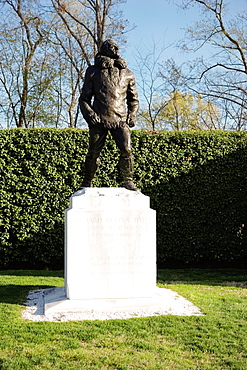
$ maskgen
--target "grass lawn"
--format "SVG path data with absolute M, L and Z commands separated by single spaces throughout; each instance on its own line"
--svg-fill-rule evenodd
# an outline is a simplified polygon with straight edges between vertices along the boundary
M 162 369 L 176 370 L 197 369 L 224 369 L 238 370 L 247 369 L 247 270 L 228 269 L 220 270 L 193 270 L 160 270 L 158 277 L 160 287 L 168 287 L 191 301 L 203 311 L 205 315 L 192 317 L 164 316 L 123 320 L 68 322 L 67 323 L 31 322 L 23 320 L 21 314 L 26 296 L 29 290 L 63 285 L 63 272 L 29 271 L 0 271 L 0 370 L 39 369 L 88 369 L 151 369 L 155 370 Z

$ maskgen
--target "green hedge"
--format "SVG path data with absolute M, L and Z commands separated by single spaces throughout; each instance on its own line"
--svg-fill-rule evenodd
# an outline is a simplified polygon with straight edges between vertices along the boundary
M 247 132 L 204 132 L 150 133 L 132 130 L 133 149 L 135 157 L 135 181 L 142 192 L 151 197 L 151 207 L 157 210 L 157 246 L 159 267 L 202 266 L 206 264 L 234 265 L 247 261 L 247 189 Z M 14 129 L 0 131 L 0 146 L 1 150 L 0 165 L 1 176 L 0 181 L 0 240 L 0 268 L 63 268 L 63 258 L 64 210 L 69 206 L 69 198 L 79 187 L 82 177 L 82 165 L 87 150 L 88 130 L 62 129 Z M 109 137 L 102 152 L 100 169 L 93 186 L 120 186 L 120 178 L 117 166 L 118 151 L 114 142 Z

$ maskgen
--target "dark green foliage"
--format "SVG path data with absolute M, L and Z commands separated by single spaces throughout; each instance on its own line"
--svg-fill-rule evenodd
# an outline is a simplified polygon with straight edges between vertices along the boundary
M 160 267 L 189 265 L 220 264 L 236 265 L 240 261 L 246 261 L 247 253 L 247 235 L 246 231 L 247 219 L 247 132 L 204 132 L 150 133 L 139 131 L 132 131 L 133 148 L 135 157 L 135 182 L 142 192 L 151 197 L 151 207 L 157 210 L 157 233 L 158 263 Z M 64 210 L 69 206 L 69 198 L 79 187 L 82 177 L 82 166 L 87 150 L 88 130 L 31 129 L 27 130 L 0 130 L 0 146 L 1 150 L 0 165 L 0 197 L 1 201 L 0 218 L 1 255 L 0 268 L 59 268 L 63 267 L 63 244 Z M 93 186 L 120 186 L 120 180 L 117 164 L 118 151 L 110 136 L 102 152 L 100 168 Z

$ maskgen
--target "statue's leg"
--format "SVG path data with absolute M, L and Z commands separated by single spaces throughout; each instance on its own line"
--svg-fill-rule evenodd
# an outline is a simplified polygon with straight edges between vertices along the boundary
M 94 177 L 98 167 L 100 161 L 99 160 L 99 156 L 102 149 L 105 143 L 106 138 L 108 130 L 103 127 L 103 125 L 96 125 L 91 128 L 90 127 L 89 136 L 89 146 L 88 153 L 87 153 L 84 165 L 84 177 L 81 185 L 80 188 L 91 187 L 92 185 L 92 181 Z
M 119 166 L 120 171 L 123 179 L 123 185 L 126 189 L 131 190 L 137 191 L 138 189 L 134 183 L 133 180 L 134 164 L 134 160 L 132 152 L 131 141 L 130 131 L 128 125 L 114 129 L 111 129 L 111 133 L 120 151 Z

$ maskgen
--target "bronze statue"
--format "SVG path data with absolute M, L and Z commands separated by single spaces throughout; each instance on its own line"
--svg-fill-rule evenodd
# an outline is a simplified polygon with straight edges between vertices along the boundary
M 84 118 L 88 124 L 89 128 L 89 147 L 85 162 L 85 170 L 84 177 L 81 188 L 92 186 L 92 181 L 98 167 L 100 153 L 104 145 L 109 130 L 120 151 L 119 166 L 123 181 L 123 185 L 126 189 L 133 190 L 138 190 L 133 182 L 133 166 L 134 162 L 132 153 L 130 132 L 129 127 L 134 127 L 139 106 L 139 104 L 134 75 L 127 67 L 126 61 L 120 57 L 119 48 L 117 44 L 112 40 L 106 40 L 102 45 L 95 57 L 95 64 L 89 67 L 86 72 L 84 83 L 79 100 L 80 108 Z

